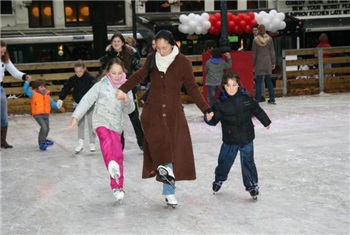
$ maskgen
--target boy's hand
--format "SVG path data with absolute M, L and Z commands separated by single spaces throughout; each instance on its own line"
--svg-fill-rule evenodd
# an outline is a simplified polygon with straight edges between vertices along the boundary
M 59 110 L 63 113 L 65 112 L 64 106 L 63 108 L 62 106 Z

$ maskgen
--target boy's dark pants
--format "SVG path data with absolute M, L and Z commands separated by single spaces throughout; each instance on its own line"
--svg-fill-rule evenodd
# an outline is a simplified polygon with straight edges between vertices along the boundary
M 49 125 L 49 118 L 38 117 L 34 117 L 38 124 L 39 124 L 40 128 L 39 134 L 38 137 L 38 141 L 39 145 L 43 143 L 46 143 L 47 136 L 48 136 L 50 128 Z
M 233 145 L 229 145 L 224 143 L 222 144 L 218 160 L 218 165 L 215 170 L 215 181 L 226 181 L 228 177 L 229 172 L 234 162 L 239 149 L 240 153 L 240 158 L 242 171 L 243 183 L 247 191 L 256 187 L 258 183 L 258 176 L 254 160 L 254 151 L 253 142 L 250 143 L 243 146 Z

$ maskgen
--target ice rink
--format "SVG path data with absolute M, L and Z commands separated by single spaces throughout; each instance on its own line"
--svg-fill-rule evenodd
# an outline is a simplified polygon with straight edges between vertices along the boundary
M 214 177 L 214 172 L 221 143 L 221 125 L 213 127 L 206 125 L 203 121 L 201 112 L 192 104 L 184 105 L 191 132 L 196 162 L 197 181 L 177 181 L 176 196 L 179 204 L 176 209 L 167 207 L 162 193 L 162 184 L 152 179 L 141 179 L 142 153 L 138 148 L 129 118 L 125 122 L 126 141 L 125 158 L 125 199 L 122 205 L 117 203 L 109 185 L 109 176 L 104 164 L 99 147 L 95 153 L 89 153 L 87 137 L 85 141 L 85 148 L 78 156 L 73 152 L 77 141 L 77 127 L 71 134 L 65 131 L 71 120 L 71 113 L 57 114 L 50 115 L 50 137 L 56 143 L 46 151 L 40 151 L 37 144 L 39 126 L 30 115 L 13 115 L 9 116 L 8 142 L 13 145 L 14 149 L 1 149 L 1 204 L 2 234 L 51 234 L 242 234 L 350 234 L 350 167 L 349 163 L 350 151 L 350 93 L 276 98 L 277 105 L 261 104 L 272 120 L 271 128 L 267 130 L 255 119 L 255 160 L 259 176 L 260 195 L 257 201 L 252 200 L 249 193 L 245 191 L 242 181 L 239 157 L 237 157 L 228 179 L 218 193 L 213 195 L 211 187 Z

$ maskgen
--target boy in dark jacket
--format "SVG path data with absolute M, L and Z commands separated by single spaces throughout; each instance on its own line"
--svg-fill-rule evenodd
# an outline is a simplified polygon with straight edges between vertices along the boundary
M 229 172 L 239 151 L 242 170 L 243 182 L 246 190 L 250 192 L 251 196 L 256 200 L 259 193 L 258 180 L 258 176 L 254 160 L 254 154 L 253 141 L 255 137 L 254 126 L 252 119 L 252 114 L 269 130 L 271 121 L 264 111 L 248 92 L 243 89 L 238 75 L 233 72 L 228 72 L 223 76 L 222 83 L 222 93 L 220 99 L 212 107 L 213 112 L 205 115 L 204 119 L 207 124 L 214 126 L 221 121 L 222 131 L 222 137 L 223 141 L 218 159 L 218 165 L 215 170 L 215 180 L 213 183 L 213 190 L 215 194 L 221 187 L 223 182 L 227 180 Z
M 92 74 L 88 72 L 86 66 L 82 60 L 78 60 L 74 65 L 75 74 L 69 78 L 69 79 L 64 85 L 59 96 L 59 100 L 57 102 L 59 109 L 62 105 L 64 100 L 69 92 L 73 89 L 72 95 L 74 100 L 73 107 L 76 108 L 83 97 L 90 89 L 95 83 L 95 78 Z M 93 106 L 80 121 L 79 119 L 78 128 L 78 142 L 75 149 L 76 154 L 80 153 L 83 149 L 84 145 L 84 134 L 85 120 L 87 120 L 89 132 L 89 138 L 90 142 L 89 146 L 91 152 L 95 152 L 96 150 L 95 144 L 96 134 L 93 129 L 92 122 Z

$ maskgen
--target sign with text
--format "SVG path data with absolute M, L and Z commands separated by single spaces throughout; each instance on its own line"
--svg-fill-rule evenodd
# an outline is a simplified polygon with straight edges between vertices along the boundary
M 297 18 L 301 19 L 324 18 L 349 17 L 350 17 L 350 0 L 322 0 L 316 1 L 306 0 L 304 1 L 277 1 L 278 10 L 284 13 Z

